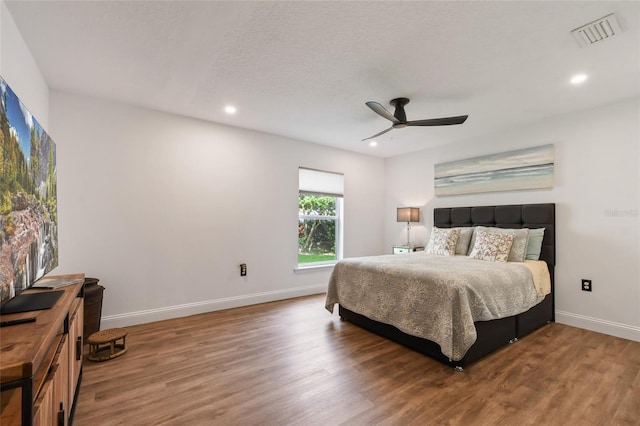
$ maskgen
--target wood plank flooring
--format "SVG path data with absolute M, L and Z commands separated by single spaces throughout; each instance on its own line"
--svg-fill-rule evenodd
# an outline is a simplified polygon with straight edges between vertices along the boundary
M 640 425 L 640 343 L 558 324 L 550 324 L 460 372 L 340 320 L 337 313 L 330 315 L 324 308 L 324 294 L 129 327 L 128 352 L 120 358 L 100 363 L 84 362 L 84 375 L 74 421 L 77 426 L 122 425 L 471 425 Z

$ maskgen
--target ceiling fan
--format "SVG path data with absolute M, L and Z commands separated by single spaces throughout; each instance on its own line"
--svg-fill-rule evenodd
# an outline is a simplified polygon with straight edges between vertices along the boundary
M 407 98 L 395 98 L 390 101 L 390 104 L 395 107 L 395 111 L 393 115 L 386 110 L 380 103 L 372 101 L 366 102 L 366 105 L 379 115 L 389 120 L 393 123 L 391 127 L 363 140 L 364 141 L 372 139 L 381 135 L 395 128 L 403 128 L 409 126 L 433 126 L 456 125 L 464 123 L 468 115 L 430 119 L 407 121 L 404 107 L 411 101 Z

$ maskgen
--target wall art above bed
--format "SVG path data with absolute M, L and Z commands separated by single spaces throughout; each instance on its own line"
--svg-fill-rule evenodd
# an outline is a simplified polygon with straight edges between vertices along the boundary
M 435 195 L 440 196 L 502 191 L 530 189 L 552 188 L 554 181 L 554 149 L 553 144 L 488 155 L 450 162 L 435 165 L 434 181 Z

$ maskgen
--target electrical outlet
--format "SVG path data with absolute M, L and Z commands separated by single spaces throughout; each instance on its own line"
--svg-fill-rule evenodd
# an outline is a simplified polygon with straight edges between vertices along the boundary
M 591 292 L 592 290 L 592 281 L 588 279 L 582 279 L 582 290 L 585 291 Z

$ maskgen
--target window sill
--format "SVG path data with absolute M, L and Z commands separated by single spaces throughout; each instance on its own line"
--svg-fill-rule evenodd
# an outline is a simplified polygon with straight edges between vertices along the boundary
M 312 271 L 322 270 L 326 269 L 333 268 L 335 264 L 335 261 L 334 263 L 320 264 L 317 265 L 299 266 L 293 269 L 295 273 L 301 272 Z

